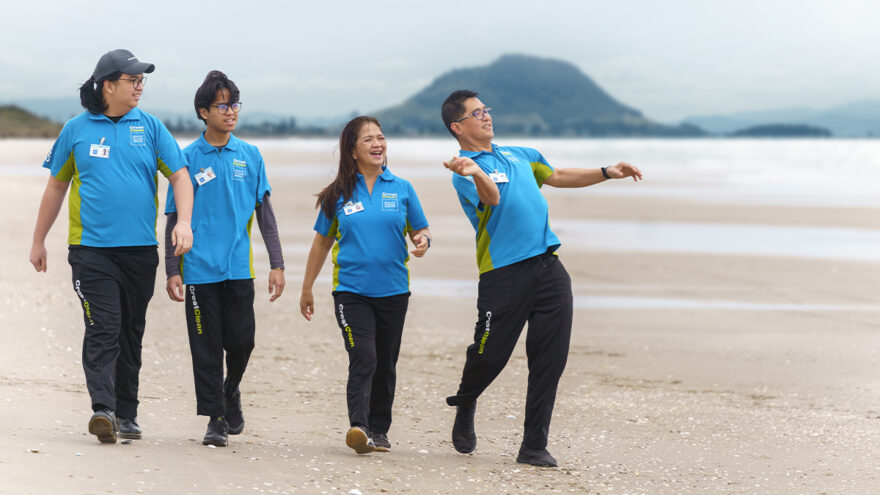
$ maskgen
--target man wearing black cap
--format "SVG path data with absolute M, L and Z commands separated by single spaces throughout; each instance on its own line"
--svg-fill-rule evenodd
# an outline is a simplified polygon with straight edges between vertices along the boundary
M 61 208 L 67 189 L 71 188 L 69 211 L 68 260 L 72 268 L 74 290 L 82 306 L 85 327 L 82 360 L 93 411 L 88 428 L 102 443 L 116 443 L 117 433 L 124 438 L 141 438 L 141 430 L 137 422 L 138 384 L 146 310 L 153 293 L 158 260 L 156 232 L 158 171 L 173 185 L 179 219 L 171 238 L 179 255 L 192 247 L 190 223 L 193 194 L 186 160 L 175 140 L 158 119 L 136 108 L 145 84 L 144 73 L 152 73 L 155 65 L 139 61 L 129 50 L 116 49 L 106 53 L 99 59 L 91 77 L 80 88 L 81 105 L 87 110 L 66 123 L 43 165 L 51 174 L 40 205 L 29 259 L 37 271 L 47 271 L 45 239 Z

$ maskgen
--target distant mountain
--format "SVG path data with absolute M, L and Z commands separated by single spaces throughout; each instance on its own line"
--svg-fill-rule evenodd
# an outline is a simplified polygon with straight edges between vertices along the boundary
M 783 138 L 802 137 L 806 138 L 823 137 L 831 137 L 832 133 L 828 129 L 805 125 L 797 124 L 767 124 L 754 126 L 734 131 L 731 135 L 735 137 Z
M 692 136 L 704 134 L 697 126 L 687 125 L 675 127 L 658 123 L 644 117 L 642 113 L 615 100 L 576 67 L 567 62 L 524 55 L 505 55 L 487 66 L 452 70 L 438 77 L 427 87 L 399 105 L 376 113 L 386 133 L 417 135 L 442 135 L 447 133 L 440 116 L 441 104 L 450 93 L 459 89 L 470 89 L 478 92 L 481 100 L 494 108 L 492 115 L 497 133 L 508 135 L 583 136 Z
M 37 116 L 25 110 L 15 106 L 0 106 L 0 138 L 25 138 L 48 137 L 56 137 L 59 133 L 61 129 L 61 125 L 46 119 Z
M 694 116 L 686 118 L 684 122 L 698 126 L 714 134 L 728 134 L 742 128 L 771 123 L 797 124 L 827 128 L 836 136 L 847 137 L 880 136 L 880 100 L 867 100 L 840 105 L 824 110 L 805 108 L 794 108 L 766 111 L 741 112 L 725 115 Z

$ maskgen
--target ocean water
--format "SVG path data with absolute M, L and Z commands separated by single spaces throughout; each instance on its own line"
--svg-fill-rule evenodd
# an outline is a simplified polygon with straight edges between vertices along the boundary
M 649 179 L 635 188 L 612 182 L 591 190 L 591 194 L 655 196 L 697 200 L 719 203 L 772 205 L 863 206 L 880 207 L 880 140 L 791 139 L 787 140 L 724 139 L 533 139 L 498 137 L 496 143 L 535 147 L 542 152 L 551 165 L 562 167 L 597 167 L 627 161 L 640 167 Z M 406 167 L 406 177 L 445 178 L 449 173 L 438 164 L 458 152 L 453 139 L 421 139 L 389 138 L 389 164 L 393 167 Z M 331 153 L 337 144 L 331 140 L 284 139 L 254 141 L 262 148 L 268 150 L 296 150 Z M 332 167 L 325 163 L 298 167 L 274 162 L 271 173 L 286 175 L 332 175 Z M 436 159 L 438 166 L 412 166 Z

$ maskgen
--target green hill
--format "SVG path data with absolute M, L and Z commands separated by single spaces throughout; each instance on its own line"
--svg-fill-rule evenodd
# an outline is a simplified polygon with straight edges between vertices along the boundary
M 59 133 L 61 129 L 61 125 L 46 119 L 37 116 L 27 111 L 15 106 L 0 106 L 0 138 L 23 138 L 56 137 Z
M 572 64 L 563 61 L 524 55 L 506 55 L 487 66 L 452 70 L 438 77 L 429 86 L 399 105 L 376 113 L 386 134 L 435 135 L 447 134 L 440 116 L 440 105 L 450 93 L 459 89 L 470 89 L 478 92 L 481 100 L 493 108 L 492 115 L 497 134 L 505 135 L 560 136 L 692 136 L 705 134 L 697 127 L 690 125 L 675 127 L 658 123 L 645 118 L 639 111 L 618 102 Z

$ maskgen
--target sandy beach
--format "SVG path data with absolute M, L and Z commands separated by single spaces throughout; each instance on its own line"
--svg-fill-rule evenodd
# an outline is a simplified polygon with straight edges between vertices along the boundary
M 690 185 L 670 168 L 652 169 L 650 149 L 629 157 L 619 142 L 608 142 L 609 153 L 637 164 L 645 174 L 645 184 L 605 184 L 578 191 L 543 190 L 551 205 L 551 223 L 564 244 L 558 253 L 571 275 L 577 303 L 570 356 L 559 389 L 548 449 L 561 464 L 557 469 L 537 469 L 514 462 L 521 438 L 527 372 L 523 337 L 507 368 L 480 400 L 476 416 L 477 451 L 458 455 L 449 441 L 454 412 L 443 400 L 455 392 L 476 316 L 476 270 L 472 232 L 440 163 L 447 154 L 395 154 L 396 139 L 388 140 L 391 170 L 415 184 L 435 238 L 426 258 L 411 261 L 413 288 L 399 363 L 391 453 L 358 456 L 344 445 L 347 422 L 344 389 L 348 361 L 332 313 L 328 264 L 315 286 L 317 316 L 310 324 L 299 315 L 299 289 L 315 216 L 313 195 L 327 182 L 333 165 L 332 143 L 322 141 L 254 143 L 263 148 L 284 248 L 287 288 L 278 302 L 267 302 L 268 258 L 260 241 L 255 242 L 257 343 L 241 388 L 247 426 L 225 449 L 201 446 L 207 419 L 196 415 L 191 365 L 182 305 L 170 301 L 164 290 L 164 269 L 160 266 L 155 294 L 147 316 L 139 411 L 144 438 L 129 444 L 101 445 L 85 430 L 91 412 L 81 364 L 83 326 L 66 259 L 67 204 L 47 239 L 49 273 L 38 275 L 27 261 L 34 222 L 47 174 L 38 170 L 52 140 L 0 141 L 0 203 L 6 212 L 0 244 L 0 337 L 0 494 L 153 494 L 228 493 L 379 494 L 485 493 L 674 494 L 871 494 L 880 487 L 880 320 L 880 254 L 849 257 L 821 252 L 823 236 L 811 241 L 810 228 L 846 239 L 880 234 L 879 205 L 763 204 L 652 194 L 651 184 Z M 688 248 L 698 240 L 680 239 L 680 250 L 661 243 L 669 229 L 707 233 L 706 248 Z M 751 228 L 766 249 L 750 250 L 719 238 Z M 780 239 L 790 239 L 798 256 L 781 255 Z M 608 165 L 604 157 L 582 157 L 581 166 Z M 160 203 L 168 183 L 160 179 Z

